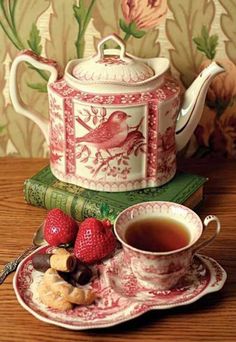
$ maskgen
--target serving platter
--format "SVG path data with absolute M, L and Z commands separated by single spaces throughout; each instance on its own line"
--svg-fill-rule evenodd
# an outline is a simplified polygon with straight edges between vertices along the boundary
M 37 292 L 37 288 L 44 274 L 33 269 L 32 260 L 32 256 L 36 253 L 46 253 L 50 252 L 51 247 L 47 246 L 43 246 L 24 259 L 18 267 L 13 280 L 13 285 L 17 299 L 22 306 L 30 313 L 38 319 L 42 321 L 69 329 L 76 330 L 80 330 L 110 327 L 133 319 L 151 310 L 161 310 L 193 303 L 202 297 L 212 292 L 219 291 L 223 286 L 226 280 L 227 275 L 223 268 L 213 259 L 207 256 L 201 255 L 194 256 L 193 262 L 187 273 L 173 289 L 165 291 L 150 290 L 140 286 L 128 265 L 123 265 L 123 250 L 117 251 L 113 257 L 95 266 L 94 271 L 98 276 L 94 277 L 93 281 L 88 285 L 98 295 L 95 303 L 89 306 L 77 306 L 71 310 L 64 311 L 60 311 L 47 307 L 41 303 Z

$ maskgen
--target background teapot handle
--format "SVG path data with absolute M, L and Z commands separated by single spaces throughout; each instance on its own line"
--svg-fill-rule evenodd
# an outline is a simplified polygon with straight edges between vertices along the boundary
M 42 70 L 43 69 L 50 72 L 50 75 L 48 83 L 49 84 L 55 81 L 60 78 L 61 74 L 59 66 L 55 61 L 39 56 L 33 52 L 29 50 L 25 50 L 18 55 L 14 60 L 11 67 L 9 81 L 9 90 L 12 103 L 15 111 L 21 114 L 30 119 L 37 124 L 43 133 L 47 143 L 49 144 L 48 128 L 49 124 L 49 119 L 45 118 L 39 113 L 35 112 L 31 112 L 24 103 L 21 98 L 19 92 L 17 81 L 17 73 L 18 67 L 21 62 L 27 62 L 31 64 L 35 67 Z

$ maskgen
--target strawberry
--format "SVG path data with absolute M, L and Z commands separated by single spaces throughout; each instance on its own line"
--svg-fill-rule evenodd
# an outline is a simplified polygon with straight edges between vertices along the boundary
M 78 225 L 76 221 L 66 214 L 61 210 L 56 208 L 49 211 L 45 220 L 44 227 L 44 237 L 48 244 L 52 246 L 57 246 L 61 244 L 67 244 L 72 242 L 75 240 L 78 229 Z
M 96 218 L 87 218 L 80 224 L 80 228 L 77 235 L 75 244 L 74 249 L 74 253 L 77 258 L 81 261 L 85 263 L 90 264 L 97 262 L 108 256 L 115 250 L 116 246 L 116 240 L 111 229 L 111 225 L 108 220 L 104 221 L 97 220 Z

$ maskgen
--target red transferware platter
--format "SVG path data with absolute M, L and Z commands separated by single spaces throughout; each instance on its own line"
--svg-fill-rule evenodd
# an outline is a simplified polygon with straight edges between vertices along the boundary
M 19 266 L 14 277 L 13 284 L 17 299 L 23 307 L 39 320 L 69 329 L 76 330 L 110 327 L 135 318 L 153 309 L 160 310 L 190 304 L 207 294 L 218 291 L 222 288 L 226 280 L 226 273 L 222 267 L 213 259 L 202 255 L 196 255 L 193 260 L 193 263 L 187 274 L 182 278 L 175 288 L 165 291 L 161 291 L 146 289 L 140 286 L 128 266 L 122 267 L 123 263 L 123 254 L 122 250 L 118 251 L 113 257 L 96 266 L 98 271 L 99 276 L 94 279 L 89 286 L 97 293 L 97 299 L 95 303 L 89 306 L 76 306 L 74 309 L 62 312 L 45 306 L 41 302 L 37 293 L 37 288 L 44 274 L 33 269 L 32 260 L 32 256 L 39 251 L 42 253 L 51 251 L 49 246 L 43 246 L 22 261 Z

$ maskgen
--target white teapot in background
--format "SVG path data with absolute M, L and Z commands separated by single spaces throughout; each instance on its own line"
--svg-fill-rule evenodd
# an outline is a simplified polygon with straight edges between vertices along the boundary
M 170 66 L 169 60 L 165 58 L 139 58 L 126 53 L 125 43 L 115 35 L 110 35 L 99 42 L 97 49 L 97 54 L 93 57 L 70 61 L 66 67 L 64 75 L 60 74 L 57 62 L 39 56 L 30 51 L 25 51 L 17 56 L 12 64 L 10 75 L 10 94 L 15 110 L 35 122 L 41 129 L 49 145 L 50 151 L 50 164 L 53 174 L 60 180 L 78 185 L 90 189 L 114 192 L 119 191 L 126 191 L 148 187 L 159 186 L 167 182 L 176 174 L 176 152 L 184 147 L 193 133 L 201 117 L 206 94 L 212 78 L 217 74 L 223 71 L 222 67 L 213 62 L 199 75 L 185 93 L 182 104 L 179 84 L 167 72 Z M 27 108 L 20 98 L 17 82 L 17 68 L 21 62 L 28 62 L 37 68 L 46 70 L 51 73 L 48 83 L 48 91 L 50 119 L 48 120 Z M 120 49 L 103 49 L 103 45 L 110 39 L 119 45 Z

